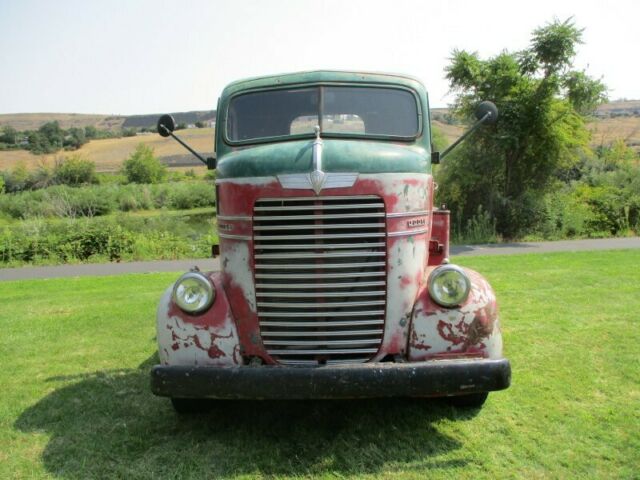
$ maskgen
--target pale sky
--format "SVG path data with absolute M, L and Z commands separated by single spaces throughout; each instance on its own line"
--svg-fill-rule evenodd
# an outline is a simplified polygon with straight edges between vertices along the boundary
M 0 113 L 37 112 L 63 112 L 121 114 L 137 114 L 214 109 L 221 90 L 228 83 L 239 78 L 314 69 L 364 70 L 405 73 L 420 78 L 429 90 L 432 107 L 446 106 L 451 100 L 444 71 L 453 48 L 479 52 L 483 56 L 495 55 L 504 49 L 513 51 L 528 47 L 532 30 L 557 18 L 563 20 L 573 15 L 577 26 L 586 29 L 575 65 L 610 86 L 610 98 L 640 99 L 640 1 L 540 0 L 523 2 L 495 0 L 414 1 L 410 0 L 188 0 L 181 1 L 143 0 L 0 0 Z

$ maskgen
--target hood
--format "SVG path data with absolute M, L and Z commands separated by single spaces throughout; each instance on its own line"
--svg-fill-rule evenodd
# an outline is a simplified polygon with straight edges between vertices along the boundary
M 322 169 L 326 172 L 389 173 L 428 173 L 429 165 L 428 154 L 424 148 L 412 145 L 379 141 L 347 140 L 323 138 Z M 304 173 L 312 171 L 312 156 L 313 140 L 301 140 L 249 147 L 229 153 L 218 159 L 218 178 L 228 178 L 274 176 L 280 174 Z

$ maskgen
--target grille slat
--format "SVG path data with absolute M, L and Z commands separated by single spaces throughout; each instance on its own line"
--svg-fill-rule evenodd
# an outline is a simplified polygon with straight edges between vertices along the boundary
M 320 337 L 343 336 L 356 336 L 377 335 L 381 335 L 384 331 L 380 329 L 374 330 L 346 330 L 332 331 L 328 330 L 300 332 L 301 331 L 266 331 L 262 332 L 262 337 Z
M 349 291 L 339 292 L 331 292 L 323 291 L 319 292 L 315 291 L 307 291 L 303 292 L 258 292 L 256 297 L 283 298 L 328 298 L 351 297 L 355 294 Z M 381 296 L 381 292 L 377 291 L 358 291 L 357 295 L 361 297 Z
M 384 203 L 378 196 L 330 196 L 324 197 L 262 198 L 255 203 L 253 215 L 255 274 L 258 315 L 263 342 L 268 352 L 277 362 L 288 365 L 310 365 L 367 361 L 378 349 L 382 340 L 386 299 L 386 231 Z
M 297 328 L 303 328 L 307 327 L 318 328 L 351 327 L 356 327 L 376 325 L 384 325 L 384 319 L 375 319 L 373 320 L 345 321 L 292 321 L 261 321 L 259 325 L 266 327 L 285 327 L 294 329 Z
M 385 262 L 358 262 L 356 263 L 339 263 L 335 264 L 319 263 L 306 264 L 304 263 L 280 263 L 268 264 L 262 263 L 254 265 L 256 269 L 274 270 L 283 269 L 292 269 L 296 270 L 313 269 L 338 269 L 357 268 L 380 267 L 385 266 Z

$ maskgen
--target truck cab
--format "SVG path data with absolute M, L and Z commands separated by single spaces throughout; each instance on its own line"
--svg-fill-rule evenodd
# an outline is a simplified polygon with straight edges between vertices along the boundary
M 187 271 L 164 293 L 157 311 L 157 337 L 160 362 L 151 372 L 153 394 L 170 397 L 179 412 L 191 408 L 199 399 L 234 398 L 279 399 L 447 396 L 460 405 L 482 405 L 488 392 L 508 388 L 510 381 L 510 364 L 502 355 L 502 340 L 496 297 L 490 285 L 479 273 L 449 262 L 449 212 L 434 206 L 433 158 L 428 98 L 424 86 L 414 78 L 397 75 L 355 72 L 313 71 L 236 81 L 225 88 L 218 104 L 215 139 L 217 159 L 208 165 L 216 168 L 217 218 L 221 272 Z

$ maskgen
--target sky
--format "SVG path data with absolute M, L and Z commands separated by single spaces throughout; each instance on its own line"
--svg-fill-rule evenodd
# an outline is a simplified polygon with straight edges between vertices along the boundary
M 53 112 L 116 114 L 141 114 L 214 109 L 224 85 L 239 78 L 317 69 L 359 70 L 403 73 L 418 77 L 428 89 L 432 107 L 444 107 L 453 100 L 444 74 L 453 49 L 476 51 L 484 58 L 505 50 L 516 51 L 528 47 L 532 31 L 556 18 L 563 20 L 573 16 L 576 25 L 585 30 L 574 66 L 607 83 L 610 99 L 640 99 L 640 26 L 640 2 L 636 0 L 597 1 L 589 0 L 540 0 L 524 2 L 495 0 L 412 1 L 408 0 L 190 0 L 176 1 L 150 0 L 0 0 L 0 113 Z

